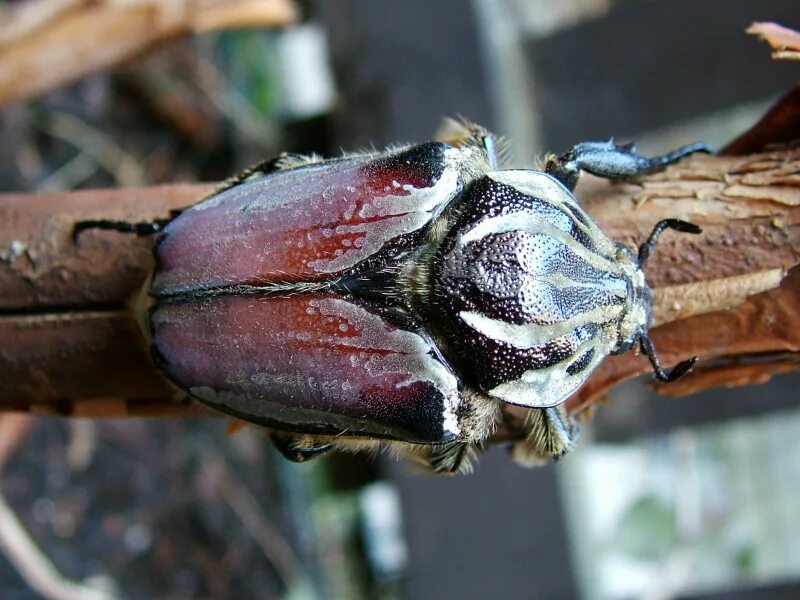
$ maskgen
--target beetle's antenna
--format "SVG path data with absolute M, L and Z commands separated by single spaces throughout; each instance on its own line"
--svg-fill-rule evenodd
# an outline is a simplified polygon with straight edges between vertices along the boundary
M 683 361 L 674 366 L 670 372 L 664 371 L 656 354 L 652 340 L 645 334 L 640 337 L 639 341 L 642 352 L 647 356 L 652 366 L 655 376 L 659 381 L 667 383 L 675 381 L 679 379 L 689 372 L 698 360 L 697 355 L 691 358 Z
M 689 222 L 677 219 L 665 219 L 658 222 L 654 227 L 649 237 L 639 248 L 638 258 L 640 266 L 647 261 L 653 250 L 656 242 L 665 229 L 673 229 L 682 232 L 694 234 L 699 234 L 703 230 L 698 226 Z

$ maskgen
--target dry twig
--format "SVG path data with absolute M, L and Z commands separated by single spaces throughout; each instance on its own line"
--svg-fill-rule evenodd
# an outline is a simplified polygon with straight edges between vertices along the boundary
M 775 23 L 767 22 L 758 22 L 753 24 L 747 29 L 747 33 L 757 35 L 772 46 L 773 50 L 772 58 L 779 59 L 800 60 L 800 33 Z
M 0 550 L 30 587 L 47 600 L 112 600 L 118 596 L 108 591 L 104 591 L 86 583 L 69 580 L 63 576 L 52 562 L 36 544 L 6 499 L 0 485 Z M 5 414 L 0 417 L 0 476 L 9 458 L 30 430 L 33 421 L 30 416 Z
M 189 0 L 177 2 L 172 0 L 32 0 L 17 6 L 0 5 L 0 106 L 29 98 L 76 80 L 89 74 L 107 69 L 144 52 L 163 42 L 188 34 L 238 27 L 279 27 L 294 23 L 299 18 L 293 0 Z

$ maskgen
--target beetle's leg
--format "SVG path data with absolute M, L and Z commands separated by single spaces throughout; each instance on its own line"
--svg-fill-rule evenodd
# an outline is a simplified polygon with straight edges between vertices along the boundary
M 423 457 L 423 462 L 436 473 L 469 473 L 478 455 L 484 451 L 485 447 L 483 443 L 455 441 L 439 445 L 425 447 L 429 450 Z
M 327 441 L 322 441 L 310 436 L 295 435 L 282 432 L 271 432 L 270 438 L 275 448 L 287 459 L 294 462 L 304 462 L 325 454 L 333 448 L 333 444 Z
M 280 155 L 260 162 L 247 168 L 226 180 L 216 189 L 203 199 L 217 195 L 242 183 L 260 178 L 276 172 L 290 170 L 315 164 L 325 160 L 320 156 L 315 154 L 305 155 L 290 153 L 281 153 Z
M 645 332 L 639 340 L 641 350 L 650 360 L 655 376 L 659 381 L 667 383 L 677 380 L 689 372 L 698 360 L 697 356 L 692 357 L 677 364 L 668 372 L 664 371 L 656 354 L 653 342 Z M 703 230 L 698 226 L 689 222 L 677 219 L 664 219 L 657 223 L 646 241 L 639 247 L 638 260 L 640 266 L 644 265 L 650 256 L 659 237 L 664 230 L 669 229 L 692 234 L 699 234 Z
M 612 139 L 604 142 L 587 142 L 579 143 L 566 153 L 559 156 L 550 155 L 546 162 L 545 171 L 559 180 L 571 191 L 575 188 L 581 170 L 606 179 L 619 180 L 629 179 L 659 171 L 688 155 L 699 152 L 712 153 L 711 148 L 705 144 L 699 143 L 688 145 L 665 155 L 647 158 L 637 154 L 634 144 L 616 145 Z
M 496 170 L 504 155 L 504 148 L 502 140 L 498 140 L 496 136 L 485 128 L 468 120 L 447 118 L 434 136 L 435 141 L 442 142 L 457 147 L 476 146 L 482 149 L 487 157 L 489 170 Z
M 658 358 L 652 341 L 648 335 L 644 334 L 639 338 L 640 348 L 642 352 L 649 360 L 651 364 L 655 378 L 661 382 L 668 383 L 678 380 L 688 373 L 698 361 L 699 357 L 695 356 L 680 362 L 676 365 L 668 372 L 663 369 Z
M 526 418 L 525 427 L 527 431 L 526 438 L 515 443 L 511 449 L 511 456 L 517 462 L 526 466 L 535 466 L 543 464 L 551 458 L 559 458 L 573 449 L 579 436 L 579 430 L 562 405 L 559 406 L 543 409 L 531 409 Z
M 84 231 L 90 229 L 99 229 L 110 230 L 127 233 L 133 233 L 139 236 L 144 236 L 160 232 L 166 224 L 173 220 L 171 219 L 160 219 L 148 222 L 140 222 L 134 223 L 122 221 L 104 220 L 90 220 L 78 222 L 74 225 L 73 237 L 76 238 Z
M 459 440 L 435 445 L 413 445 L 410 453 L 436 473 L 467 473 L 471 471 L 473 463 L 485 449 L 486 443 L 496 428 L 500 418 L 500 402 L 479 392 L 472 390 L 465 390 L 462 399 L 461 413 L 459 419 L 461 431 Z
M 166 225 L 188 208 L 174 209 L 170 210 L 168 218 L 150 221 L 133 223 L 124 221 L 104 220 L 88 220 L 75 223 L 73 231 L 73 238 L 77 239 L 81 232 L 90 229 L 99 229 L 110 230 L 127 233 L 133 233 L 139 236 L 149 235 L 160 232 Z
M 696 224 L 678 219 L 665 219 L 658 222 L 654 227 L 647 240 L 639 247 L 638 258 L 640 266 L 646 262 L 651 254 L 658 239 L 663 231 L 667 229 L 671 229 L 685 233 L 696 234 L 702 233 L 702 229 Z

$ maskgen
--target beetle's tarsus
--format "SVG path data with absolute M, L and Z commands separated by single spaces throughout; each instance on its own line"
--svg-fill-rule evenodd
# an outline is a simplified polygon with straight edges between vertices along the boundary
M 678 380 L 688 373 L 698 361 L 699 359 L 698 355 L 693 357 L 683 361 L 674 366 L 672 370 L 668 373 L 666 379 L 659 379 L 667 383 Z
M 304 462 L 323 455 L 333 449 L 333 444 L 326 442 L 315 442 L 301 436 L 294 436 L 290 434 L 280 434 L 272 433 L 270 438 L 275 448 L 279 451 L 281 455 L 293 462 Z
M 246 182 L 261 178 L 274 173 L 312 165 L 322 161 L 321 156 L 314 154 L 307 155 L 284 152 L 275 157 L 264 160 L 249 167 L 222 182 L 216 189 L 200 200 L 202 201 L 210 198 Z
M 666 167 L 679 161 L 685 157 L 695 153 L 714 154 L 714 149 L 710 146 L 702 142 L 695 143 L 686 145 L 668 154 L 648 159 L 653 165 L 652 169 L 655 171 Z
M 563 405 L 542 409 L 531 409 L 526 418 L 525 427 L 528 431 L 526 438 L 515 443 L 510 449 L 511 456 L 514 461 L 524 466 L 540 466 L 553 459 L 558 459 L 571 451 L 576 444 L 580 434 L 580 430 L 571 419 Z
M 698 152 L 711 153 L 712 149 L 704 143 L 697 143 L 685 146 L 665 155 L 647 158 L 636 153 L 634 144 L 616 145 L 614 139 L 602 142 L 582 142 L 560 156 L 550 156 L 546 163 L 545 171 L 559 180 L 572 192 L 578 181 L 581 170 L 603 178 L 614 180 L 625 180 L 659 171 L 687 156 Z
M 657 356 L 655 350 L 652 340 L 647 335 L 643 335 L 640 339 L 640 347 L 642 351 L 648 358 L 652 366 L 655 378 L 664 383 L 669 383 L 677 380 L 681 378 L 691 370 L 698 360 L 697 355 L 691 358 L 683 361 L 674 366 L 671 371 L 667 372 L 661 366 L 660 361 Z
M 677 219 L 664 219 L 656 224 L 648 238 L 639 248 L 638 258 L 640 265 L 644 264 L 652 253 L 655 244 L 662 232 L 666 229 L 671 229 L 685 233 L 698 234 L 702 233 L 702 228 L 693 223 Z
M 426 458 L 426 462 L 434 472 L 446 474 L 467 473 L 471 472 L 474 462 L 477 457 L 485 448 L 483 443 L 457 442 L 451 442 L 437 446 L 431 446 L 429 454 Z

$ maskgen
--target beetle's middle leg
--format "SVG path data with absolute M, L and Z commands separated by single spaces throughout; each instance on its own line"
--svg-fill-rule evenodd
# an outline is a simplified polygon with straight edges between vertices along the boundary
M 547 158 L 545 171 L 560 181 L 572 192 L 575 188 L 581 170 L 603 178 L 614 180 L 623 180 L 660 171 L 670 165 L 691 154 L 700 152 L 711 153 L 712 149 L 704 143 L 697 143 L 685 146 L 665 155 L 648 158 L 637 154 L 634 144 L 616 145 L 612 139 L 604 142 L 583 142 L 576 145 L 569 151 L 559 156 L 552 155 Z
M 485 444 L 481 442 L 468 442 L 456 441 L 439 445 L 423 446 L 418 447 L 424 449 L 410 454 L 419 458 L 424 465 L 436 473 L 449 474 L 469 473 L 478 456 L 485 450 Z
M 333 444 L 325 439 L 318 437 L 273 431 L 269 436 L 274 446 L 284 457 L 293 462 L 304 462 L 323 455 L 327 453 L 333 448 Z
M 528 412 L 524 426 L 527 432 L 526 438 L 515 443 L 511 448 L 511 455 L 513 460 L 526 466 L 538 466 L 553 458 L 557 458 L 564 455 L 573 449 L 579 436 L 579 430 L 568 414 L 564 406 L 560 406 L 542 409 L 532 409 Z
M 442 124 L 434 137 L 435 141 L 442 142 L 457 147 L 474 146 L 480 148 L 484 152 L 489 170 L 496 170 L 501 162 L 505 160 L 506 149 L 504 141 L 485 128 L 475 123 L 465 120 L 460 120 L 448 118 Z

